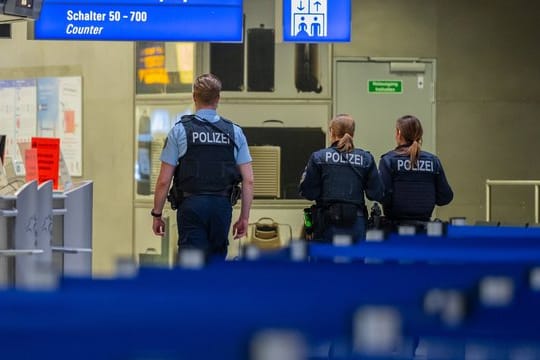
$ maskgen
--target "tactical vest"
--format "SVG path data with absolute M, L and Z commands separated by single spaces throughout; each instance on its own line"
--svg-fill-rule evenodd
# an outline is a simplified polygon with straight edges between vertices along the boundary
M 211 124 L 194 116 L 185 116 L 180 120 L 186 131 L 187 148 L 186 153 L 181 157 L 175 171 L 175 186 L 181 191 L 195 194 L 199 193 L 218 192 L 228 190 L 242 179 L 237 167 L 234 154 L 235 145 L 233 123 L 222 118 L 217 122 Z
M 360 206 L 364 206 L 364 190 L 368 175 L 369 168 L 373 160 L 371 156 L 367 156 L 363 150 L 355 149 L 351 152 L 347 153 L 337 151 L 335 148 L 326 148 L 320 154 L 320 165 L 322 174 L 322 193 L 321 200 L 323 204 L 338 202 L 343 202 L 352 203 Z
M 390 164 L 392 172 L 393 184 L 392 204 L 389 208 L 385 208 L 385 214 L 389 219 L 405 219 L 426 221 L 430 220 L 436 201 L 436 192 L 435 185 L 438 168 L 437 161 L 431 156 L 425 153 L 421 153 L 416 164 L 412 164 L 408 155 L 395 155 L 390 158 Z

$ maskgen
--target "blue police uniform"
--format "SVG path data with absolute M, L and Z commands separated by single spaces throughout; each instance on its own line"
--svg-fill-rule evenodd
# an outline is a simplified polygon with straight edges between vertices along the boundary
M 411 163 L 410 156 L 406 154 L 400 154 L 397 150 L 404 145 L 381 156 L 379 164 L 379 169 L 385 188 L 385 195 L 382 203 L 385 217 L 395 223 L 411 221 L 430 221 L 435 204 L 441 206 L 450 203 L 453 198 L 453 192 L 447 180 L 441 163 L 437 156 L 425 151 L 420 151 L 417 163 Z
M 313 217 L 315 239 L 331 242 L 335 234 L 341 234 L 352 235 L 354 242 L 364 238 L 367 220 L 366 215 L 364 195 L 370 200 L 378 201 L 382 199 L 383 193 L 383 186 L 373 156 L 368 152 L 361 149 L 355 149 L 350 152 L 339 152 L 334 143 L 331 147 L 319 150 L 312 154 L 304 171 L 300 184 L 300 195 L 307 199 L 316 201 Z
M 217 255 L 226 256 L 229 232 L 232 216 L 232 208 L 230 195 L 233 185 L 242 181 L 237 165 L 251 161 L 246 139 L 240 127 L 217 115 L 216 110 L 204 109 L 193 115 L 184 116 L 169 132 L 161 157 L 162 161 L 176 166 L 174 184 L 184 197 L 177 211 L 177 220 L 179 237 L 178 248 L 195 248 L 203 250 L 209 255 Z

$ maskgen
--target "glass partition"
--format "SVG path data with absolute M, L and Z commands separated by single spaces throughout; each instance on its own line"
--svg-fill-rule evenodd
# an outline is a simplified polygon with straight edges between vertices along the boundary
M 190 101 L 185 103 L 173 106 L 137 105 L 135 113 L 136 115 L 137 145 L 135 169 L 136 195 L 141 196 L 153 195 L 156 180 L 161 166 L 160 155 L 168 132 L 181 117 L 181 116 L 192 112 Z
M 179 42 L 172 43 L 160 42 L 136 42 L 136 94 L 152 94 L 175 93 L 190 92 L 195 70 L 195 65 L 196 47 L 195 43 Z

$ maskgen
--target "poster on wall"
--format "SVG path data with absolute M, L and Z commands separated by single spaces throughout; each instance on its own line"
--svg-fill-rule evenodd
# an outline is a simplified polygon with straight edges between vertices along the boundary
M 0 80 L 0 132 L 7 135 L 6 156 L 10 156 L 13 162 L 15 171 L 17 175 L 24 175 L 24 158 L 18 150 L 17 143 L 30 141 L 31 137 L 36 135 L 36 79 L 22 79 L 20 80 Z
M 59 138 L 62 153 L 70 173 L 73 176 L 82 176 L 82 77 L 50 77 L 46 78 L 11 80 L 0 80 L 0 134 L 6 134 L 5 155 L 11 159 L 17 176 L 25 176 L 24 158 L 25 154 L 20 151 L 19 144 L 30 143 L 33 136 Z
M 72 176 L 82 176 L 82 81 L 81 77 L 38 78 L 37 95 L 38 102 L 37 109 L 37 136 L 44 137 L 52 137 L 59 138 L 62 153 L 69 171 Z
M 16 145 L 15 138 L 15 112 L 14 108 L 15 98 L 15 89 L 12 81 L 0 80 L 0 133 L 6 136 L 5 143 L 5 156 L 12 156 L 12 154 Z

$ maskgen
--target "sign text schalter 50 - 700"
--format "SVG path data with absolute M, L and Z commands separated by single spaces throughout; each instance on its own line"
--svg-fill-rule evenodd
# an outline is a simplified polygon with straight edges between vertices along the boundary
M 88 12 L 68 10 L 66 14 L 66 19 L 69 21 L 89 21 L 112 22 L 119 22 L 125 20 L 132 22 L 145 22 L 149 19 L 146 11 L 131 11 L 127 14 L 117 10 L 111 10 L 107 12 L 103 12 L 89 11 Z

